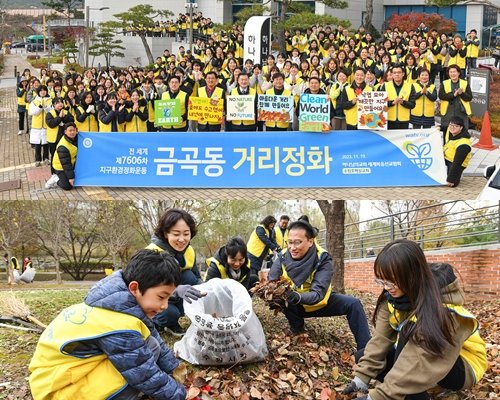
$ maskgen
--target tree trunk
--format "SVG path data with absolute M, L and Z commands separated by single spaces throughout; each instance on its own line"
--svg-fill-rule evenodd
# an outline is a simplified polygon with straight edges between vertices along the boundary
M 341 200 L 335 200 L 331 201 L 325 200 L 316 200 L 325 218 L 326 228 L 326 239 L 327 249 L 332 257 L 334 265 L 334 271 L 332 280 L 333 290 L 340 292 L 344 292 L 344 247 L 345 249 L 344 238 L 345 208 L 345 201 Z
M 285 0 L 281 2 L 282 6 L 282 7 L 280 15 L 278 17 L 278 24 L 277 31 L 279 48 L 279 52 L 282 53 L 286 54 L 286 48 L 284 30 L 284 23 L 286 18 L 286 14 L 288 9 L 288 1 L 290 0 Z
M 140 33 L 138 33 L 138 34 L 141 39 L 146 52 L 146 54 L 148 58 L 149 64 L 153 64 L 154 62 L 153 54 L 152 53 L 146 38 L 145 34 L 142 32 Z
M 11 258 L 12 256 L 10 252 L 7 252 L 7 260 L 6 271 L 7 281 L 8 285 L 12 285 L 16 284 L 14 278 L 13 270 L 11 266 Z
M 364 22 L 364 26 L 366 31 L 372 33 L 371 30 L 373 14 L 373 0 L 366 0 L 366 13 Z

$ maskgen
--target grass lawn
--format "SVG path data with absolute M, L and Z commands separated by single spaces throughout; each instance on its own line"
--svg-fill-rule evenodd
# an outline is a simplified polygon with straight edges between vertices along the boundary
M 206 395 L 203 399 L 319 399 L 321 391 L 331 389 L 333 394 L 328 398 L 335 399 L 335 388 L 341 387 L 350 380 L 353 363 L 354 342 L 344 317 L 315 319 L 306 321 L 307 334 L 296 337 L 288 337 L 284 331 L 288 323 L 282 314 L 274 315 L 260 299 L 254 299 L 254 309 L 263 326 L 270 354 L 264 362 L 252 365 L 215 368 L 193 366 L 189 367 L 191 380 L 202 377 L 212 388 L 212 397 Z M 38 334 L 0 327 L 0 399 L 32 399 L 29 391 L 27 367 L 36 346 Z M 486 341 L 491 369 L 483 380 L 473 390 L 456 394 L 434 394 L 432 398 L 449 400 L 498 398 L 500 391 L 499 369 L 500 361 L 500 300 L 472 301 L 467 307 L 477 315 L 482 324 L 482 336 Z M 33 315 L 47 324 L 64 308 L 72 304 L 82 301 L 92 282 L 76 283 L 67 283 L 60 288 L 49 281 L 16 287 L 16 295 L 25 300 Z M 375 296 L 356 293 L 360 298 L 370 319 L 374 308 Z M 171 349 L 176 339 L 166 334 L 161 334 Z M 6 285 L 0 283 L 0 294 L 5 293 Z M 184 317 L 180 323 L 186 327 L 190 321 Z

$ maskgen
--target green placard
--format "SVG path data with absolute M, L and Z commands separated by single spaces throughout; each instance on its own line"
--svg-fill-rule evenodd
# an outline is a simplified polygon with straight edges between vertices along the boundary
M 180 99 L 174 99 L 170 100 L 155 100 L 155 126 L 176 125 L 182 123 L 182 119 L 180 107 Z

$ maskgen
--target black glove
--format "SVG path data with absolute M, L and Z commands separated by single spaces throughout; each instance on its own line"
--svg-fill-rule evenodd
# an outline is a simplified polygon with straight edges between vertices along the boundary
M 276 250 L 275 251 L 278 253 L 279 253 L 283 250 L 279 247 L 278 247 L 274 249 Z
M 356 376 L 342 392 L 343 395 L 349 394 L 360 391 L 365 393 L 368 391 L 368 387 L 362 380 L 357 377 Z M 367 400 L 366 396 L 364 400 Z
M 273 299 L 272 302 L 269 303 L 269 308 L 272 310 L 283 310 L 285 307 L 285 301 L 282 299 Z
M 187 302 L 191 304 L 193 300 L 197 300 L 203 296 L 202 292 L 201 292 L 195 288 L 189 285 L 179 285 L 176 289 L 175 293 L 181 298 Z
M 301 301 L 301 296 L 298 292 L 294 291 L 289 291 L 286 293 L 287 299 L 287 300 L 290 304 L 295 305 L 299 304 Z
M 42 109 L 43 107 L 43 105 L 41 103 L 38 107 Z

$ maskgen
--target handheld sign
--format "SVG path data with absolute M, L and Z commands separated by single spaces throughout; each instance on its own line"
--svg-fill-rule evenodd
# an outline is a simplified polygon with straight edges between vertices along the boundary
M 358 119 L 358 123 L 357 125 L 358 129 L 383 130 L 387 130 L 387 93 L 385 92 L 374 91 L 372 92 L 362 92 L 358 97 L 357 105 Z
M 299 130 L 302 131 L 318 132 L 330 130 L 330 105 L 331 103 L 327 95 L 319 95 L 304 93 L 300 95 L 299 112 Z

